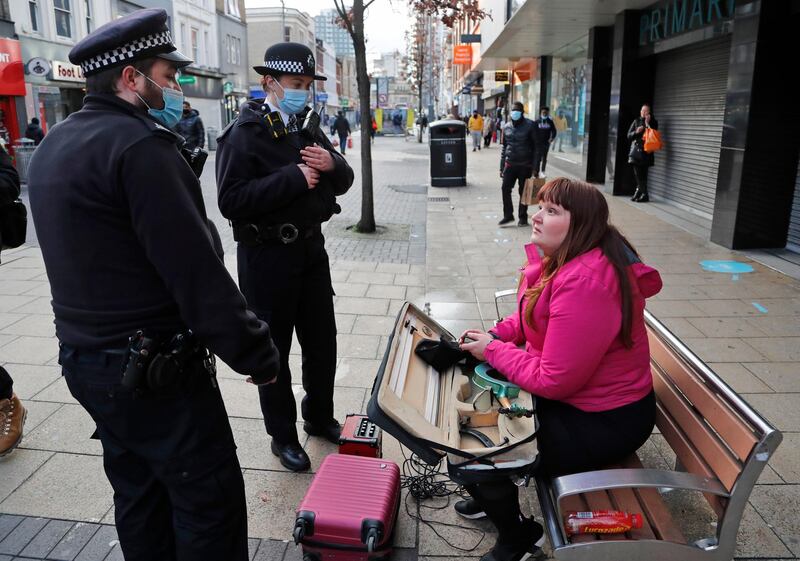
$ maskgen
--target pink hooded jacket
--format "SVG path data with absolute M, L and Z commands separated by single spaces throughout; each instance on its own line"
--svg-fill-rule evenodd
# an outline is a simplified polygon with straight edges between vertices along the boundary
M 523 314 L 522 325 L 519 312 L 510 315 L 490 330 L 498 339 L 489 343 L 484 352 L 487 361 L 511 381 L 535 395 L 564 402 L 584 411 L 604 411 L 620 407 L 642 399 L 652 390 L 649 349 L 643 314 L 645 299 L 658 293 L 663 285 L 656 270 L 637 261 L 629 267 L 633 298 L 632 349 L 625 348 L 620 335 L 622 313 L 619 285 L 615 269 L 598 247 L 565 264 L 544 288 L 534 308 L 535 330 L 524 319 L 525 301 L 519 307 Z M 541 273 L 542 262 L 536 247 L 529 243 L 525 248 L 528 258 L 518 296 L 523 301 L 525 289 L 537 283 Z M 524 341 L 525 349 L 518 348 Z

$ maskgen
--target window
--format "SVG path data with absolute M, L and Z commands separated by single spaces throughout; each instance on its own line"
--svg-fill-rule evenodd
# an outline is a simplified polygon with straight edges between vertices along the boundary
M 188 49 L 186 27 L 185 23 L 180 23 L 180 32 L 181 50 L 185 53 L 189 52 Z
M 232 40 L 233 47 L 232 60 L 232 64 L 237 64 L 235 65 L 241 64 L 241 39 L 234 37 Z
M 70 0 L 54 0 L 54 6 L 56 29 L 57 34 L 59 37 L 72 38 L 71 19 L 71 11 Z
M 290 42 L 291 40 L 291 29 L 289 26 L 285 26 L 284 29 L 284 41 L 286 42 Z
M 192 54 L 192 58 L 197 64 L 198 60 L 198 53 L 199 55 L 198 46 L 198 35 L 199 31 L 195 28 L 191 28 L 190 35 L 190 49 Z
M 209 49 L 210 47 L 209 35 L 208 31 L 204 31 L 204 42 L 203 46 L 204 52 L 204 64 L 209 67 L 211 64 Z
M 30 19 L 31 27 L 32 31 L 36 32 L 40 31 L 39 22 L 39 11 L 38 0 L 29 0 L 29 5 Z
M 86 29 L 86 33 L 89 34 L 93 31 L 92 12 L 91 0 L 84 0 L 85 4 Z
M 225 3 L 226 14 L 237 18 L 241 20 L 240 12 L 238 4 L 238 0 L 226 0 Z

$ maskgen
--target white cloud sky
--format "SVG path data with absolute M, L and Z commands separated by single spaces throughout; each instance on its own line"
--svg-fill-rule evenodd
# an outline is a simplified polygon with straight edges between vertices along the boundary
M 372 58 L 382 53 L 396 50 L 405 51 L 405 42 L 404 33 L 410 26 L 406 0 L 376 0 L 366 12 L 365 23 L 367 38 L 367 44 L 368 58 Z M 305 12 L 312 16 L 318 15 L 320 11 L 335 7 L 333 0 L 286 0 L 285 4 L 287 8 L 295 8 Z M 246 7 L 280 7 L 280 0 L 246 0 Z

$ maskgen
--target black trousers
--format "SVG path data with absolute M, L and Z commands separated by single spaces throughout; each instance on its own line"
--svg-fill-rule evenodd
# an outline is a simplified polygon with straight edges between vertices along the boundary
M 0 365 L 0 399 L 10 399 L 13 394 L 13 380 L 8 372 Z
M 648 194 L 648 178 L 649 166 L 632 165 L 635 179 L 636 183 L 636 188 L 644 194 Z
M 240 287 L 254 313 L 269 325 L 273 341 L 281 354 L 281 368 L 276 383 L 258 387 L 267 432 L 280 444 L 298 442 L 296 425 L 297 417 L 289 360 L 292 342 L 292 332 L 296 331 L 302 354 L 302 383 L 305 393 L 301 407 L 303 419 L 315 424 L 328 423 L 333 417 L 333 402 L 336 356 L 336 328 L 333 303 L 333 293 L 328 256 L 324 248 L 324 238 L 319 234 L 314 237 L 289 244 L 279 242 L 269 243 L 254 247 L 238 246 L 238 267 Z
M 539 142 L 536 146 L 534 153 L 534 175 L 538 176 L 541 173 L 545 172 L 547 161 L 547 156 L 549 152 L 550 144 L 549 142 Z
M 347 142 L 347 138 L 348 138 L 346 134 L 344 135 L 339 134 L 340 146 L 340 150 L 342 154 L 346 153 Z
M 236 447 L 220 392 L 212 384 L 207 373 L 198 371 L 197 383 L 179 393 L 156 396 L 135 396 L 120 385 L 122 354 L 78 350 L 63 346 L 60 360 L 69 390 L 95 421 L 103 447 L 105 472 L 114 490 L 116 528 L 126 561 L 248 561 L 247 514 L 243 477 L 235 451 Z
M 537 398 L 537 414 L 540 425 L 538 440 L 540 459 L 537 474 L 552 476 L 594 470 L 621 460 L 641 447 L 649 437 L 655 424 L 655 395 L 651 392 L 648 396 L 634 403 L 612 410 L 600 412 L 586 412 L 561 402 Z M 467 486 L 468 492 L 480 505 L 498 529 L 501 539 L 515 539 L 519 534 L 521 517 L 517 487 L 510 479 Z
M 525 180 L 531 177 L 533 173 L 533 169 L 529 166 L 516 165 L 512 165 L 504 169 L 502 184 L 503 217 L 513 219 L 513 212 L 512 191 L 515 183 L 518 183 L 518 189 L 520 197 L 522 196 Z M 519 221 L 527 221 L 527 206 L 520 203 L 518 209 Z

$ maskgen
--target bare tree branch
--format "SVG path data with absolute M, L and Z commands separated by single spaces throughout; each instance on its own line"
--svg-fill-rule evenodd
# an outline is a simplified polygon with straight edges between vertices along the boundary
M 365 10 L 376 1 L 374 0 L 369 0 L 364 6 L 364 10 Z

